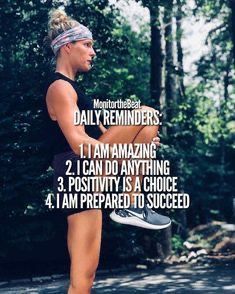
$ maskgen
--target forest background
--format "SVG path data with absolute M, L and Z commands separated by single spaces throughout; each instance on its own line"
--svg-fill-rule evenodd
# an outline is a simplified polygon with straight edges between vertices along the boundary
M 215 220 L 231 223 L 234 219 L 234 173 L 235 159 L 234 154 L 235 120 L 234 113 L 235 95 L 234 86 L 235 42 L 235 1 L 231 0 L 149 0 L 135 1 L 145 8 L 149 17 L 135 29 L 121 11 L 115 1 L 101 0 L 40 1 L 36 0 L 29 1 L 5 0 L 0 7 L 0 38 L 2 46 L 0 56 L 1 96 L 0 121 L 1 161 L 0 174 L 1 182 L 0 205 L 0 276 L 21 275 L 52 272 L 63 272 L 67 270 L 68 257 L 66 253 L 66 222 L 54 211 L 50 211 L 45 205 L 45 199 L 52 186 L 52 170 L 43 170 L 46 156 L 41 135 L 44 124 L 42 113 L 42 105 L 44 97 L 43 89 L 53 69 L 53 53 L 44 41 L 47 31 L 48 12 L 51 8 L 64 7 L 66 12 L 90 27 L 95 37 L 95 48 L 97 55 L 94 67 L 90 73 L 79 77 L 80 86 L 93 98 L 106 99 L 140 99 L 142 103 L 161 110 L 164 115 L 161 137 L 162 146 L 157 157 L 170 160 L 174 175 L 179 177 L 180 191 L 190 194 L 191 204 L 187 210 L 164 211 L 173 219 L 172 229 L 157 232 L 124 227 L 107 220 L 109 211 L 104 212 L 104 225 L 100 268 L 114 268 L 121 265 L 136 264 L 146 259 L 164 257 L 172 253 L 177 254 L 181 252 L 189 230 L 198 225 L 210 223 Z M 188 56 L 182 45 L 185 40 L 185 25 L 188 18 L 198 22 L 202 21 L 207 28 L 206 37 L 202 46 L 206 46 L 199 59 L 194 62 L 193 67 L 194 71 L 187 71 L 184 63 Z M 132 2 L 122 1 L 128 5 Z

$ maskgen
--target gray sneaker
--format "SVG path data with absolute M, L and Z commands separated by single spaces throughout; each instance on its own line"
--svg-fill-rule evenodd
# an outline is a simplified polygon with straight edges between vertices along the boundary
M 147 205 L 146 204 L 144 208 L 135 208 L 131 206 L 131 207 L 124 209 L 116 209 L 110 214 L 110 218 L 114 221 L 123 224 L 131 225 L 141 227 L 143 228 L 156 230 L 161 229 L 168 228 L 166 227 L 170 226 L 171 222 L 170 218 L 166 216 L 158 214 L 151 209 L 147 207 Z

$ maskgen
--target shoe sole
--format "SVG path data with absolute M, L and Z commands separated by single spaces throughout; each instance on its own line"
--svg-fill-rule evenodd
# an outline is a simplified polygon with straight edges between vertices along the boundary
M 171 220 L 168 224 L 162 225 L 156 225 L 150 224 L 136 217 L 130 217 L 126 218 L 118 216 L 115 212 L 113 212 L 110 214 L 110 218 L 114 221 L 118 223 L 135 226 L 141 227 L 143 228 L 155 230 L 162 229 L 169 227 L 171 224 Z

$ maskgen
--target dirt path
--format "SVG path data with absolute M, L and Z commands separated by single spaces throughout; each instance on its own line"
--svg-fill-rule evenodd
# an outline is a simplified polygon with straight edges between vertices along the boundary
M 201 293 L 235 293 L 235 266 L 223 266 L 221 265 L 210 267 L 203 266 L 179 265 L 177 266 L 169 266 L 165 268 L 162 267 L 151 271 L 141 271 L 124 274 L 112 274 L 104 276 L 98 276 L 95 283 L 92 293 L 97 294 L 113 293 L 124 294 L 141 293 L 145 294 L 170 293 L 190 293 L 194 292 Z M 57 278 L 54 281 L 52 277 L 47 277 L 48 281 L 47 282 L 45 277 L 43 282 L 32 282 L 22 281 L 5 284 L 6 285 L 0 283 L 0 293 L 13 294 L 24 294 L 28 293 L 33 294 L 56 294 L 62 294 L 66 293 L 68 282 L 67 278 Z

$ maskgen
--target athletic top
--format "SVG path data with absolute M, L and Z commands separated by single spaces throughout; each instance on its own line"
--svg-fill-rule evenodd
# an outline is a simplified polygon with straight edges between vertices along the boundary
M 68 151 L 72 150 L 65 137 L 59 126 L 57 121 L 53 121 L 50 117 L 47 110 L 46 99 L 46 94 L 44 104 L 46 113 L 47 113 L 46 117 L 47 122 L 46 123 L 47 127 L 46 134 L 46 139 L 47 147 L 50 151 L 51 155 L 56 155 Z M 69 82 L 76 92 L 78 97 L 77 103 L 79 110 L 93 110 L 93 105 L 92 101 L 90 97 L 85 95 L 79 88 L 79 84 L 71 79 L 58 72 L 55 72 L 49 82 L 47 86 L 46 92 L 51 84 L 55 81 L 61 79 Z M 91 138 L 98 139 L 102 133 L 99 128 L 100 127 L 96 126 L 85 126 L 85 131 Z

